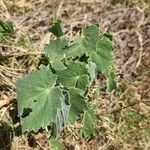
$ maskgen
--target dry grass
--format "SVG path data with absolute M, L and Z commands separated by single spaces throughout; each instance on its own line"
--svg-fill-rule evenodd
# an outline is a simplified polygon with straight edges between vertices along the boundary
M 117 72 L 118 90 L 115 92 L 110 94 L 105 91 L 105 86 L 98 83 L 104 79 L 99 79 L 92 92 L 96 95 L 91 102 L 91 105 L 96 105 L 99 119 L 97 126 L 100 130 L 98 137 L 81 138 L 78 133 L 81 123 L 76 123 L 66 128 L 64 133 L 62 134 L 61 139 L 65 147 L 64 149 L 87 150 L 150 150 L 150 144 L 150 79 L 150 25 L 149 2 L 128 0 L 123 2 L 123 4 L 113 4 L 109 1 L 94 3 L 86 2 L 84 3 L 78 0 L 74 1 L 69 1 L 36 0 L 38 1 L 30 0 L 0 0 L 0 18 L 6 20 L 10 21 L 14 24 L 15 31 L 10 39 L 4 42 L 0 43 L 0 149 L 24 150 L 33 149 L 48 149 L 48 142 L 44 130 L 37 134 L 30 133 L 21 135 L 19 119 L 17 118 L 17 114 L 16 85 L 15 87 L 16 80 L 31 70 L 33 70 L 38 67 L 44 45 L 48 43 L 53 37 L 48 30 L 52 22 L 51 19 L 55 17 L 60 17 L 64 24 L 64 33 L 70 38 L 74 35 L 80 33 L 81 28 L 90 23 L 99 23 L 103 31 L 108 31 L 112 33 L 116 46 L 114 53 L 115 58 L 114 62 Z

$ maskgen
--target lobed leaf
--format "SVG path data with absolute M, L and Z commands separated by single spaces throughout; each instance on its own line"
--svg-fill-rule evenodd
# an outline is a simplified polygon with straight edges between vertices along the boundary
M 113 55 L 112 54 L 113 44 L 108 38 L 104 37 L 102 38 L 98 41 L 97 41 L 96 45 L 96 49 L 95 51 L 91 53 L 91 57 L 92 61 L 96 64 L 97 68 L 98 73 L 99 72 L 102 72 L 103 74 L 108 75 L 110 70 L 111 70 L 112 66 Z
M 84 95 L 83 91 L 79 89 L 75 88 L 69 88 L 68 90 L 70 98 L 71 107 L 70 108 L 69 121 L 68 119 L 69 123 L 74 123 L 79 116 L 80 115 L 84 113 L 84 111 L 88 110 L 87 103 L 87 99 Z
M 75 87 L 80 89 L 84 91 L 86 90 L 89 85 L 89 80 L 88 71 L 85 65 L 86 64 L 81 63 L 76 61 L 77 62 L 72 62 L 68 63 L 67 68 L 63 70 L 58 73 L 58 83 L 62 84 L 61 85 L 69 88 L 70 87 Z
M 80 132 L 81 136 L 86 137 L 93 135 L 97 135 L 98 131 L 97 129 L 92 126 L 96 123 L 96 122 L 98 119 L 95 115 L 93 111 L 89 110 L 91 111 L 86 111 L 84 112 L 83 121 L 83 127 Z
M 17 85 L 18 108 L 18 113 L 20 117 L 22 126 L 23 133 L 25 131 L 38 131 L 41 127 L 44 128 L 51 123 L 56 119 L 57 111 L 59 109 L 61 109 L 62 102 L 64 99 L 64 97 L 60 88 L 55 86 L 57 78 L 57 76 L 53 74 L 52 73 L 48 68 L 44 67 L 43 67 L 39 70 L 31 72 L 27 75 L 21 79 L 18 80 Z M 24 116 L 23 117 L 23 113 L 24 115 L 26 109 L 28 109 L 32 111 Z
M 65 54 L 65 48 L 67 44 L 66 40 L 61 38 L 57 38 L 57 39 L 50 42 L 45 49 L 45 53 L 49 59 L 51 64 L 55 63 L 56 62 L 60 61 L 64 58 Z
M 54 127 L 54 137 L 58 138 L 61 132 L 64 128 L 67 123 L 74 123 L 80 115 L 84 114 L 83 119 L 83 127 L 80 133 L 85 137 L 97 134 L 97 129 L 92 126 L 97 121 L 97 117 L 94 114 L 94 112 L 90 111 L 87 105 L 87 90 L 91 85 L 92 81 L 96 78 L 98 73 L 104 74 L 108 79 L 108 88 L 110 92 L 116 87 L 115 78 L 115 74 L 113 69 L 112 64 L 113 57 L 112 52 L 114 45 L 111 40 L 111 36 L 107 34 L 103 34 L 99 31 L 99 27 L 93 25 L 86 27 L 83 31 L 81 36 L 74 38 L 74 40 L 68 44 L 66 40 L 62 37 L 63 33 L 61 27 L 61 22 L 59 19 L 50 30 L 55 35 L 59 38 L 50 42 L 45 49 L 45 53 L 50 61 L 50 69 L 42 65 L 39 70 L 31 72 L 27 75 L 21 79 L 17 81 L 18 112 L 21 122 L 23 131 L 38 131 L 41 127 L 44 128 L 52 123 L 53 123 Z M 53 140 L 51 145 L 55 150 L 55 145 L 57 149 L 62 148 L 60 144 L 57 140 Z M 51 68 L 55 74 L 50 71 Z M 57 85 L 61 85 L 61 87 Z
M 83 35 L 82 33 L 81 37 L 76 37 L 68 47 L 68 49 L 66 51 L 66 55 L 69 57 L 75 58 L 76 57 L 80 57 L 84 54 L 89 55 L 90 51 L 94 51 L 96 48 L 96 43 L 99 38 L 99 29 L 96 25 L 92 25 L 87 27 L 83 30 Z
M 83 40 L 83 44 L 88 54 L 89 55 L 93 50 L 94 52 L 96 48 L 96 44 L 99 39 L 101 34 L 99 34 L 99 28 L 95 25 L 89 25 L 91 26 L 87 26 L 83 31 L 83 35 L 84 39 Z
M 85 53 L 87 52 L 84 46 L 83 41 L 83 37 L 77 37 L 73 39 L 75 40 L 71 41 L 73 42 L 69 44 L 67 49 L 66 52 L 66 56 L 69 57 L 73 58 L 80 57 Z

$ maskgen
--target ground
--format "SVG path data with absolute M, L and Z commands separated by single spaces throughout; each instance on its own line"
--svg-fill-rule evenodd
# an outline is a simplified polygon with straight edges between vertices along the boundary
M 102 31 L 111 33 L 116 46 L 114 50 L 114 65 L 116 69 L 117 90 L 111 93 L 106 92 L 105 87 L 106 86 L 100 83 L 106 82 L 104 78 L 97 79 L 97 80 L 91 92 L 96 95 L 89 103 L 97 105 L 97 114 L 99 118 L 97 126 L 100 130 L 99 135 L 95 137 L 81 138 L 78 132 L 81 125 L 80 121 L 75 123 L 75 124 L 68 126 L 62 134 L 60 139 L 64 146 L 64 149 L 73 150 L 71 149 L 80 150 L 135 150 L 150 150 L 150 63 L 150 0 L 123 0 L 125 1 L 109 0 L 104 1 L 98 0 L 64 0 L 60 1 L 42 0 L 33 1 L 35 0 L 0 0 L 0 18 L 13 24 L 14 30 L 13 34 L 7 39 L 3 41 L 0 41 L 0 150 L 12 149 L 13 150 L 26 150 L 30 149 L 45 150 L 49 149 L 48 139 L 45 131 L 42 130 L 37 133 L 27 133 L 21 134 L 19 118 L 17 116 L 16 80 L 32 70 L 36 69 L 42 59 L 44 46 L 53 38 L 53 35 L 48 31 L 52 24 L 52 19 L 56 17 L 61 18 L 64 25 L 64 31 L 69 40 L 74 35 L 80 34 L 81 29 L 87 25 L 93 23 L 99 24 Z

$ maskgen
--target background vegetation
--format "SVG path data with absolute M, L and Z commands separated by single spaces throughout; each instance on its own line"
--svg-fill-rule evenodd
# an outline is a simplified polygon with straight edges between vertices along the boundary
M 117 91 L 111 93 L 107 93 L 105 84 L 106 80 L 102 77 L 97 80 L 91 91 L 95 96 L 90 99 L 90 105 L 96 106 L 97 114 L 99 120 L 96 126 L 100 131 L 97 137 L 85 138 L 81 137 L 78 131 L 83 124 L 79 121 L 72 125 L 68 126 L 62 134 L 60 138 L 64 146 L 64 149 L 87 150 L 96 150 L 100 149 L 105 150 L 146 150 L 150 149 L 150 82 L 150 36 L 150 4 L 149 0 L 111 0 L 96 2 L 87 2 L 79 0 L 70 1 L 68 0 L 57 1 L 47 0 L 0 0 L 0 149 L 24 150 L 31 149 L 48 149 L 49 145 L 45 131 L 42 130 L 38 133 L 21 134 L 19 118 L 17 116 L 16 81 L 16 80 L 32 70 L 35 70 L 41 62 L 46 63 L 42 53 L 45 45 L 54 37 L 49 31 L 52 24 L 52 19 L 59 18 L 63 21 L 65 33 L 69 39 L 74 35 L 79 35 L 82 28 L 91 23 L 98 23 L 104 32 L 108 31 L 112 34 L 116 45 L 114 52 L 114 64 L 117 71 L 117 81 L 118 87 Z

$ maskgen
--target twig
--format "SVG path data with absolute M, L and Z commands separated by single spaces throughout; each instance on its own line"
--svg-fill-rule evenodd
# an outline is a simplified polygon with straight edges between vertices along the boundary
M 12 71 L 19 72 L 23 72 L 27 70 L 23 69 L 19 69 L 11 68 L 4 66 L 0 65 L 0 69 L 6 70 L 11 72 L 12 74 Z
M 141 94 L 140 100 L 137 100 L 133 102 L 128 105 L 123 107 L 119 107 L 107 112 L 102 112 L 97 114 L 100 115 L 111 114 L 119 112 L 124 109 L 134 106 L 142 102 L 144 103 L 144 101 L 142 101 L 144 97 L 150 90 L 150 87 L 149 89 L 145 91 L 145 92 Z
M 3 100 L 0 100 L 0 108 L 4 107 L 4 106 L 8 105 L 15 99 L 17 98 L 15 97 L 11 97 L 11 98 Z
M 21 56 L 34 55 L 41 55 L 43 53 L 39 52 L 27 52 L 25 53 L 19 53 L 7 54 L 3 54 L 3 57 L 16 57 Z
M 11 45 L 0 44 L 1 47 L 7 48 L 16 49 L 26 53 L 31 53 L 31 52 L 27 52 L 29 51 L 21 47 L 18 47 Z M 34 53 L 38 53 L 40 52 L 34 52 Z M 39 49 L 38 51 L 40 51 Z M 41 54 L 41 51 L 40 53 Z M 33 52 L 32 52 L 32 53 L 33 53 Z
M 11 85 L 9 86 L 13 86 L 14 89 L 15 87 L 15 85 L 10 81 L 9 81 L 7 77 L 5 77 L 0 71 L 0 75 L 3 79 L 4 78 L 5 81 Z
M 64 0 L 60 0 L 60 3 L 58 5 L 58 10 L 57 8 L 55 19 L 58 19 L 61 13 L 62 6 L 64 2 Z

